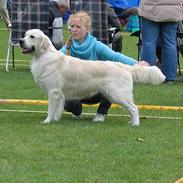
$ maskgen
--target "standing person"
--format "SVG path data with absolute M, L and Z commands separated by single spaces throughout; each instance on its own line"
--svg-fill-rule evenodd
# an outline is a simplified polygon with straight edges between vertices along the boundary
M 141 30 L 142 40 L 141 59 L 147 60 L 150 65 L 155 65 L 157 57 L 156 54 L 156 48 L 158 44 L 158 40 L 160 40 L 161 50 L 161 69 L 163 73 L 166 77 L 166 82 L 171 83 L 176 80 L 177 66 L 177 43 L 176 36 L 178 21 L 181 21 L 183 17 L 182 11 L 182 7 L 183 1 L 181 0 L 160 0 L 156 1 L 148 0 L 141 0 L 138 12 L 141 17 Z
M 7 6 L 7 0 L 0 0 L 0 11 L 2 15 L 3 19 L 5 23 L 8 28 L 11 28 L 11 21 L 10 20 L 8 11 Z
M 92 25 L 90 16 L 85 12 L 78 12 L 76 13 L 71 15 L 68 23 L 72 37 L 71 38 L 67 43 L 61 50 L 63 53 L 71 55 L 71 56 L 87 60 L 100 60 L 104 61 L 109 60 L 116 62 L 120 62 L 124 64 L 134 65 L 135 64 L 147 65 L 147 63 L 143 61 L 142 62 L 138 62 L 132 58 L 126 56 L 118 52 L 113 51 L 113 50 L 103 43 L 99 41 L 90 33 L 91 29 L 91 25 Z M 68 112 L 72 112 L 74 115 L 78 116 L 81 114 L 82 110 L 82 104 L 95 104 L 99 102 L 105 102 L 102 106 L 98 108 L 97 113 L 93 121 L 104 121 L 108 111 L 111 105 L 111 103 L 106 100 L 105 97 L 98 93 L 98 94 L 92 97 L 93 98 L 78 100 L 70 100 L 65 102 L 65 106 L 64 107 Z
M 55 48 L 59 50 L 63 45 L 63 34 L 62 30 L 63 26 L 63 20 L 62 18 L 65 13 L 69 8 L 69 4 L 68 0 L 53 0 L 49 2 L 49 36 L 52 41 L 52 42 L 55 47 Z

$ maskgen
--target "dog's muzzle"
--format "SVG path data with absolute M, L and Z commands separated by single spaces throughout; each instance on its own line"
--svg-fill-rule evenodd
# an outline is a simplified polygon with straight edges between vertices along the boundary
M 33 46 L 29 48 L 25 46 L 25 42 L 24 39 L 20 39 L 19 42 L 20 48 L 21 46 L 22 53 L 26 54 L 34 52 L 34 46 Z

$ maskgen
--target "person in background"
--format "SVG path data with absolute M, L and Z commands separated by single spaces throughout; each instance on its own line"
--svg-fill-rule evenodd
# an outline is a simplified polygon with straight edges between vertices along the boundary
M 63 34 L 62 30 L 63 26 L 63 20 L 62 18 L 65 13 L 69 8 L 69 2 L 66 0 L 53 0 L 49 2 L 49 36 L 52 41 L 52 42 L 55 47 L 55 48 L 59 50 L 63 45 Z
M 182 12 L 182 5 L 183 1 L 181 0 L 171 1 L 173 0 L 161 0 L 157 1 L 147 0 L 141 0 L 138 12 L 141 17 L 141 32 L 142 40 L 141 59 L 148 61 L 150 65 L 155 65 L 157 60 L 156 49 L 159 43 L 161 48 L 161 69 L 163 73 L 166 77 L 166 83 L 172 83 L 176 80 L 177 66 L 177 44 L 176 35 L 178 23 L 180 21 L 183 19 Z
M 118 52 L 113 51 L 112 49 L 103 43 L 97 40 L 95 36 L 94 36 L 90 33 L 92 24 L 91 21 L 91 17 L 85 12 L 81 11 L 71 15 L 69 20 L 68 23 L 71 34 L 71 38 L 69 40 L 63 47 L 60 51 L 66 54 L 82 59 L 88 60 L 92 60 L 96 61 L 97 60 L 106 61 L 108 60 L 116 62 L 120 62 L 124 64 L 132 65 L 139 64 L 144 65 L 148 65 L 148 63 L 144 61 L 138 62 L 135 60 Z M 64 107 L 66 111 L 71 112 L 76 116 L 80 115 L 82 111 L 82 104 L 95 104 L 102 101 L 106 101 L 105 97 L 98 93 L 98 94 L 90 98 L 85 98 L 81 100 L 73 100 L 65 101 L 65 105 Z M 110 103 L 105 102 L 106 105 L 102 105 L 102 107 L 98 108 L 97 113 L 93 120 L 94 121 L 104 121 L 108 111 L 111 105 L 111 103 Z
M 11 23 L 8 11 L 7 6 L 7 0 L 0 0 L 0 11 L 2 16 L 5 23 L 8 28 L 11 28 Z
M 92 28 L 91 33 L 100 41 L 101 41 L 107 45 L 109 44 L 108 25 L 109 27 L 108 18 L 108 5 L 106 1 L 107 0 L 70 0 L 70 8 L 72 13 L 74 13 L 80 11 L 86 11 L 92 18 Z
M 119 19 L 123 27 L 127 24 L 129 16 L 132 15 L 136 15 L 138 14 L 138 10 L 137 6 L 139 5 L 132 7 L 131 8 L 127 0 L 107 0 L 107 1 L 112 8 L 113 8 Z

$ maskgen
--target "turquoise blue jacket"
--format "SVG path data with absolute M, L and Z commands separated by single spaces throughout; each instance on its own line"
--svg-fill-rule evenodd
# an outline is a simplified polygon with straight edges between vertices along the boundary
M 99 41 L 97 41 L 97 39 L 89 33 L 88 33 L 84 42 L 81 45 L 77 40 L 73 40 L 72 43 L 70 51 L 71 52 L 71 56 L 76 57 L 81 59 L 90 60 L 112 61 L 116 62 L 120 62 L 124 64 L 133 65 L 137 63 L 137 61 L 132 58 L 126 56 L 118 52 L 113 51 L 113 50 L 106 45 Z M 66 54 L 66 45 L 63 46 L 60 51 Z

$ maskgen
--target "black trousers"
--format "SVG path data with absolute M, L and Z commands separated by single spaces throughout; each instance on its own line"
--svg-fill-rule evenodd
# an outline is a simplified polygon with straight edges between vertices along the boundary
M 97 111 L 98 114 L 103 114 L 107 115 L 108 111 L 111 106 L 111 103 L 103 96 L 99 93 L 90 98 L 86 98 L 79 100 L 66 100 L 65 103 L 64 108 L 67 112 L 71 112 L 75 115 L 80 115 L 82 112 L 82 104 L 95 104 L 100 103 L 98 108 Z

